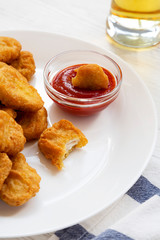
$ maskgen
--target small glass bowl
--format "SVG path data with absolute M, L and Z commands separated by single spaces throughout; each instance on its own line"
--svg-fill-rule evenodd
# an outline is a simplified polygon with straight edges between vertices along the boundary
M 107 56 L 94 51 L 82 50 L 69 50 L 71 51 L 66 51 L 59 54 L 52 58 L 46 65 L 43 72 L 45 89 L 49 97 L 60 107 L 64 110 L 71 112 L 75 114 L 84 116 L 93 114 L 102 110 L 105 108 L 115 100 L 119 93 L 122 80 L 122 72 L 119 66 L 114 60 Z M 87 98 L 79 98 L 71 97 L 59 92 L 53 88 L 51 84 L 54 76 L 60 71 L 67 67 L 74 65 L 81 64 L 92 64 L 97 64 L 102 67 L 105 68 L 111 72 L 115 78 L 116 84 L 115 88 L 110 92 L 97 97 Z

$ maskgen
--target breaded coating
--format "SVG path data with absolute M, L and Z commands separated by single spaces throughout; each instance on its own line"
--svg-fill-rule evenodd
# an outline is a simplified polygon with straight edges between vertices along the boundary
M 46 129 L 41 135 L 38 144 L 39 148 L 46 158 L 51 160 L 53 165 L 55 165 L 60 171 L 63 167 L 63 161 L 69 154 L 74 148 L 80 148 L 84 146 L 88 143 L 87 139 L 81 131 L 73 125 L 70 121 L 62 119 L 58 122 L 53 124 L 50 128 Z
M 5 181 L 3 185 L 0 193 L 0 197 L 3 201 L 12 206 L 18 206 L 22 205 L 27 202 L 30 198 L 34 197 L 39 190 L 40 188 L 40 182 L 41 178 L 38 174 L 35 169 L 29 166 L 23 154 L 22 153 L 18 153 L 15 157 L 11 159 L 13 163 L 12 168 L 9 175 Z
M 72 82 L 73 86 L 86 89 L 95 90 L 99 90 L 104 88 L 104 89 L 108 87 L 108 81 L 109 83 L 108 77 L 100 66 L 96 64 L 86 64 L 81 66 L 75 70 L 77 73 L 75 77 L 73 79 L 72 77 Z
M 20 52 L 22 47 L 20 43 L 20 42 L 15 39 L 14 38 L 1 36 L 0 39 L 0 61 L 4 62 L 9 63 L 19 57 Z
M 45 108 L 43 106 L 41 109 L 36 112 L 18 112 L 18 115 L 16 120 L 18 124 L 19 124 L 22 126 L 24 135 L 25 136 L 27 141 L 33 140 L 35 139 L 39 139 L 40 136 L 42 132 L 46 129 L 48 124 L 47 119 L 47 112 Z
M 12 166 L 12 162 L 9 158 L 6 153 L 0 153 L 0 191 L 5 180 L 8 176 L 11 170 Z
M 23 130 L 21 126 L 7 113 L 1 110 L 0 111 L 0 152 L 4 152 L 8 154 L 9 155 L 15 155 L 23 149 L 25 144 L 26 140 L 23 134 Z
M 12 62 L 11 61 L 11 65 L 15 68 L 29 81 L 35 72 L 35 63 L 32 53 L 31 53 L 27 51 L 21 51 L 19 57 L 15 60 Z
M 0 110 L 2 110 L 8 113 L 11 117 L 15 119 L 17 116 L 16 110 L 15 112 L 13 109 L 12 109 L 1 104 L 0 105 Z
M 0 101 L 6 106 L 16 110 L 27 111 L 37 111 L 42 108 L 42 107 L 44 103 L 42 99 L 35 88 L 28 83 L 27 79 L 14 68 L 4 63 L 0 62 Z

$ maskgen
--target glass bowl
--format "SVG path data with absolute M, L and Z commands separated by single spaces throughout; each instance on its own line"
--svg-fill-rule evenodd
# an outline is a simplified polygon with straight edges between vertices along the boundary
M 43 73 L 45 89 L 49 97 L 60 107 L 64 110 L 71 112 L 75 114 L 84 116 L 85 115 L 90 115 L 99 112 L 105 108 L 115 100 L 119 93 L 122 81 L 122 73 L 121 69 L 117 63 L 112 59 L 106 55 L 104 55 L 94 51 L 82 50 L 69 50 L 71 51 L 66 51 L 59 54 L 55 56 L 51 59 L 49 61 L 46 65 Z M 54 76 L 59 72 L 64 69 L 70 66 L 81 64 L 97 64 L 111 72 L 115 79 L 116 85 L 114 89 L 111 92 L 103 94 L 97 97 L 85 98 L 74 97 L 68 96 L 55 90 L 51 84 Z

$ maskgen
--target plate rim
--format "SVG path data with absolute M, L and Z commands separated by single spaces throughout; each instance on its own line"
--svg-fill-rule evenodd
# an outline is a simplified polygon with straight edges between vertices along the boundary
M 47 34 L 60 37 L 74 40 L 79 41 L 85 44 L 89 44 L 90 46 L 98 48 L 104 51 L 104 53 L 109 53 L 119 59 L 128 68 L 132 71 L 134 71 L 135 75 L 136 75 L 138 80 L 143 86 L 143 88 L 146 92 L 148 97 L 149 97 L 154 115 L 154 120 L 155 124 L 154 129 L 154 139 L 152 142 L 152 146 L 150 146 L 150 151 L 148 155 L 146 160 L 144 161 L 143 168 L 142 168 L 138 171 L 136 176 L 134 178 L 126 187 L 120 194 L 115 197 L 109 205 L 104 206 L 104 207 L 93 212 L 89 215 L 86 217 L 79 220 L 77 221 L 79 222 L 83 221 L 97 214 L 105 209 L 110 207 L 120 199 L 134 184 L 140 176 L 148 164 L 154 149 L 156 143 L 158 131 L 157 132 L 158 126 L 158 121 L 156 107 L 155 102 L 154 102 L 151 94 L 148 88 L 144 82 L 140 77 L 137 72 L 135 72 L 132 66 L 131 66 L 120 57 L 114 53 L 107 49 L 98 45 L 94 44 L 91 42 L 82 40 L 79 38 L 71 37 L 64 34 L 55 33 L 53 32 L 33 30 L 22 30 L 18 29 L 20 30 L 2 30 L 1 33 L 12 34 L 10 33 L 16 34 L 16 32 L 20 34 L 24 32 L 24 33 L 33 34 Z M 12 235 L 2 235 L 3 238 L 24 237 L 36 235 L 49 233 L 57 230 L 49 229 L 44 230 L 37 232 L 31 234 L 31 233 Z M 68 227 L 74 224 L 76 223 L 74 223 L 67 225 L 67 224 L 63 227 L 59 229 L 62 229 Z

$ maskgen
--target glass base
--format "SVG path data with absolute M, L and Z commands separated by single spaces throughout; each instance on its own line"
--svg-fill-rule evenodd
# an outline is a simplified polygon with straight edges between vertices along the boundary
M 109 15 L 108 19 L 107 20 L 107 32 L 112 39 L 113 39 L 120 44 L 124 45 L 128 47 L 141 48 L 149 47 L 159 43 L 160 41 L 160 21 L 144 20 L 127 18 L 123 18 L 113 15 Z

